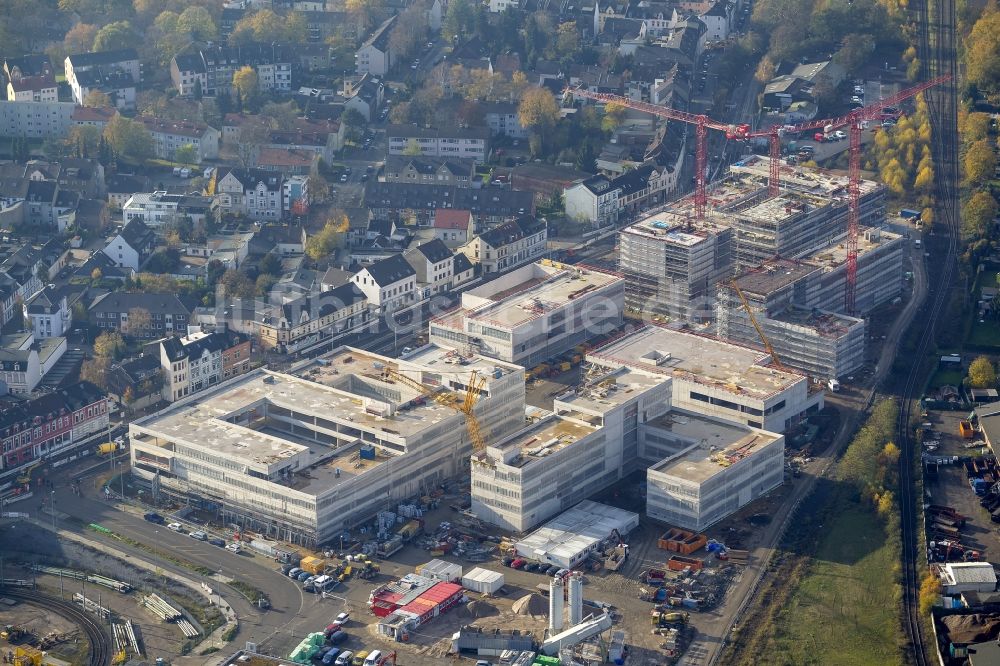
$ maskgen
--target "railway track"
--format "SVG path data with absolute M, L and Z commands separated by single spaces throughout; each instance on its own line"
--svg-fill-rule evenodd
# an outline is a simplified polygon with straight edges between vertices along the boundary
M 2 593 L 5 597 L 18 600 L 31 605 L 50 610 L 78 625 L 86 636 L 91 647 L 89 666 L 110 666 L 112 657 L 112 651 L 111 639 L 101 622 L 74 604 L 63 600 L 34 592 L 4 588 Z
M 933 296 L 924 318 L 929 324 L 921 333 L 915 357 L 919 361 L 911 366 L 901 391 L 897 438 L 903 453 L 900 459 L 900 493 L 904 583 L 904 625 L 909 643 L 911 663 L 922 666 L 930 663 L 927 642 L 920 615 L 919 602 L 920 573 L 919 530 L 924 529 L 922 497 L 917 494 L 915 471 L 922 455 L 910 429 L 915 400 L 920 396 L 927 370 L 924 360 L 935 339 L 935 325 L 948 298 L 956 262 L 960 224 L 958 209 L 957 55 L 955 48 L 955 0 L 920 0 L 913 4 L 919 26 L 919 57 L 922 62 L 922 79 L 950 73 L 952 82 L 925 93 L 932 125 L 932 152 L 936 171 L 937 221 L 934 227 L 946 232 L 946 246 L 937 280 L 931 280 Z

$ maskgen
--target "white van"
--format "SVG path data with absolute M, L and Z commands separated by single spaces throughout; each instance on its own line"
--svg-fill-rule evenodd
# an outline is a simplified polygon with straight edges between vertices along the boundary
M 376 666 L 382 655 L 380 651 L 376 649 L 370 652 L 364 663 L 364 666 Z
M 349 666 L 353 656 L 353 652 L 349 651 L 343 651 L 337 658 L 335 662 L 335 666 Z

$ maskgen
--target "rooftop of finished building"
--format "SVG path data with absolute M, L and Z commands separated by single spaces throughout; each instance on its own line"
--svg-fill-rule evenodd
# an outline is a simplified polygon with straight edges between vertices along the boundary
M 764 364 L 767 355 L 753 349 L 707 336 L 654 325 L 650 325 L 633 334 L 618 339 L 598 349 L 588 353 L 587 358 L 603 365 L 621 365 L 698 383 L 740 395 L 748 395 L 762 400 L 807 380 L 804 376 L 791 371 L 781 371 Z
M 623 229 L 622 233 L 648 237 L 673 245 L 689 248 L 693 247 L 730 227 L 720 215 L 714 215 L 701 220 L 695 219 L 692 208 L 687 210 L 667 210 L 655 213 Z
M 462 308 L 441 317 L 434 322 L 459 328 L 462 317 L 469 318 L 507 328 L 519 326 L 547 312 L 569 304 L 576 299 L 619 282 L 623 282 L 623 278 L 587 267 L 570 266 L 544 260 L 526 265 L 474 289 L 464 292 L 462 296 Z
M 597 431 L 599 427 L 577 423 L 571 420 L 548 413 L 530 426 L 492 447 L 501 450 L 508 465 L 515 467 L 524 467 L 530 463 L 541 460 Z
M 690 447 L 651 466 L 651 470 L 698 483 L 703 483 L 739 460 L 780 438 L 778 434 L 708 418 L 685 410 L 675 409 L 670 412 L 650 422 L 650 426 L 669 431 L 693 443 Z

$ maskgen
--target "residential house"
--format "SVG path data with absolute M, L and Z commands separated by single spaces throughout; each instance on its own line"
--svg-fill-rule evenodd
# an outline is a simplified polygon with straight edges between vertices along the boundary
M 116 108 L 104 108 L 77 106 L 73 110 L 71 116 L 72 124 L 79 126 L 93 126 L 98 128 L 102 133 L 107 124 L 118 112 Z
M 54 78 L 51 74 L 36 76 L 20 76 L 8 79 L 6 94 L 7 100 L 29 102 L 58 102 L 58 88 Z
M 285 179 L 282 188 L 282 205 L 283 209 L 286 213 L 290 212 L 297 215 L 308 213 L 308 207 L 311 202 L 309 188 L 310 177 L 303 175 L 292 175 Z
M 154 233 L 139 217 L 128 219 L 123 227 L 110 241 L 103 251 L 117 266 L 130 269 L 137 273 L 144 262 L 153 254 L 156 246 L 156 237 Z
M 425 157 L 416 157 L 397 155 L 389 155 L 386 160 L 382 177 L 385 182 L 449 185 L 460 187 L 470 187 L 475 179 L 475 161 L 468 159 Z
M 451 248 L 458 247 L 467 243 L 471 233 L 473 233 L 473 217 L 471 212 L 467 210 L 451 209 L 440 209 L 435 215 L 432 225 L 435 239 L 441 240 L 447 246 Z
M 698 17 L 706 27 L 706 40 L 713 42 L 727 40 L 736 23 L 736 7 L 737 3 L 732 0 L 716 0 L 707 11 L 700 12 Z
M 163 375 L 162 397 L 169 403 L 210 388 L 230 378 L 249 371 L 250 367 L 251 344 L 250 337 L 227 329 L 209 333 L 197 332 L 180 337 L 169 336 L 159 342 L 160 365 Z M 224 367 L 224 355 L 228 355 L 230 361 L 228 369 Z
M 368 182 L 365 189 L 364 204 L 375 218 L 403 222 L 411 222 L 421 226 L 432 227 L 438 210 L 451 208 L 471 211 L 478 223 L 485 226 L 511 220 L 521 216 L 534 214 L 534 194 L 493 185 L 476 188 L 460 188 L 452 186 L 424 185 L 398 183 Z
M 518 104 L 511 102 L 484 102 L 479 104 L 484 112 L 486 125 L 494 136 L 505 136 L 512 139 L 526 139 L 530 136 L 528 130 L 521 125 L 518 115 Z
M 221 234 L 209 236 L 204 243 L 190 243 L 184 249 L 185 256 L 192 257 L 197 257 L 208 260 L 219 260 L 226 269 L 235 269 L 240 267 L 250 254 L 250 247 L 255 236 L 255 232 L 239 232 L 230 234 Z
M 461 252 L 457 252 L 453 255 L 452 282 L 452 289 L 456 289 L 474 279 L 475 275 L 475 266 L 468 257 L 468 256 Z
M 87 282 L 98 277 L 103 280 L 112 280 L 120 282 L 124 282 L 134 276 L 135 271 L 131 268 L 118 266 L 113 259 L 101 250 L 92 253 L 86 261 L 74 271 L 71 279 L 82 282 Z
M 142 410 L 153 406 L 161 400 L 161 391 L 163 380 L 159 357 L 154 353 L 145 353 L 137 358 L 124 361 L 111 367 L 107 381 L 109 397 L 132 410 Z
M 382 105 L 384 97 L 384 83 L 376 78 L 372 73 L 366 73 L 356 82 L 349 85 L 345 83 L 345 96 L 347 100 L 344 105 L 345 110 L 352 109 L 360 113 L 367 123 L 375 119 L 378 110 Z
M 170 221 L 187 218 L 195 225 L 202 224 L 211 211 L 212 198 L 203 196 L 192 195 L 168 194 L 162 190 L 150 193 L 136 193 L 128 199 L 123 207 L 123 217 L 126 222 L 136 219 L 140 220 L 150 227 L 159 227 Z
M 134 292 L 120 292 L 116 291 L 103 294 L 94 299 L 89 309 L 90 319 L 99 329 L 110 330 L 117 330 L 124 335 L 142 339 L 155 339 L 181 332 L 186 332 L 190 314 L 189 308 L 174 294 Z M 142 321 L 129 324 L 129 319 L 132 313 L 141 313 Z
M 252 243 L 251 254 L 263 255 L 273 251 L 281 256 L 294 256 L 303 254 L 307 236 L 305 227 L 297 224 L 278 225 L 268 224 L 258 231 Z
M 263 348 L 284 353 L 292 353 L 323 343 L 330 343 L 337 339 L 361 332 L 370 322 L 370 312 L 367 297 L 356 284 L 349 282 L 317 294 L 311 293 L 278 305 L 270 305 L 263 311 L 257 311 L 254 323 L 254 329 Z
M 216 170 L 215 179 L 215 200 L 221 211 L 225 213 L 244 215 L 254 220 L 269 221 L 281 220 L 283 209 L 283 178 L 278 173 L 253 169 L 241 170 L 221 167 Z
M 141 67 L 137 51 L 133 48 L 71 55 L 66 57 L 64 65 L 66 80 L 72 91 L 74 102 L 82 105 L 89 92 L 95 90 L 108 94 L 117 108 L 130 109 L 135 108 L 136 86 L 141 80 Z
M 676 186 L 677 173 L 675 169 L 650 163 L 628 171 L 614 178 L 598 175 L 576 182 L 564 191 L 566 213 L 568 217 L 601 226 L 614 223 L 626 211 L 637 211 L 665 201 Z
M 106 431 L 108 424 L 108 401 L 104 393 L 90 382 L 79 382 L 27 401 L 13 404 L 0 411 L 0 428 L 3 454 L 0 458 L 0 482 L 11 481 L 20 470 L 39 461 L 74 448 L 97 443 L 94 436 Z
M 389 146 L 388 155 L 403 155 L 418 154 L 425 157 L 464 158 L 471 159 L 478 164 L 484 163 L 489 155 L 489 130 L 485 128 L 463 128 L 457 127 L 427 128 L 410 125 L 390 125 L 387 130 Z
M 3 388 L 3 393 L 24 396 L 31 394 L 39 385 L 43 376 L 39 351 L 39 346 L 35 345 L 33 336 L 31 332 L 4 336 L 0 340 L 0 382 Z M 65 338 L 59 338 L 53 342 L 62 342 L 65 349 Z
M 28 54 L 20 57 L 4 58 L 2 71 L 8 81 L 28 77 L 54 77 L 54 72 L 48 55 L 42 54 Z
M 375 76 L 384 77 L 394 65 L 390 42 L 390 35 L 398 15 L 393 15 L 384 21 L 364 42 L 357 50 L 355 56 L 356 71 L 359 75 L 369 73 Z
M 270 130 L 260 152 L 269 149 L 291 151 L 305 151 L 312 152 L 329 163 L 336 155 L 343 147 L 345 128 L 338 120 L 319 120 L 297 119 L 292 127 Z M 256 161 L 260 164 L 261 158 L 259 153 Z
M 257 156 L 253 163 L 257 169 L 292 175 L 306 175 L 312 172 L 321 158 L 320 154 L 312 150 L 272 148 L 263 148 L 258 151 Z
M 278 43 L 250 43 L 239 46 L 214 45 L 202 49 L 196 54 L 192 53 L 175 56 L 171 61 L 170 68 L 171 80 L 181 95 L 194 95 L 199 84 L 205 96 L 215 96 L 221 93 L 231 93 L 233 74 L 242 67 L 249 66 L 257 73 L 259 88 L 264 91 L 290 92 L 295 59 L 295 46 Z
M 33 159 L 25 164 L 23 173 L 24 177 L 32 181 L 55 181 L 61 189 L 73 190 L 85 197 L 103 197 L 105 185 L 103 165 L 95 159 L 77 158 L 68 158 L 61 158 L 58 162 Z
M 72 324 L 72 313 L 67 303 L 66 293 L 51 286 L 46 286 L 28 299 L 23 306 L 23 315 L 26 321 L 30 321 L 30 328 L 35 338 L 40 339 L 65 336 Z
M 396 254 L 363 268 L 352 277 L 352 281 L 366 296 L 370 306 L 378 312 L 383 313 L 405 308 L 416 303 L 416 271 L 401 255 Z
M 218 158 L 221 135 L 219 131 L 201 122 L 169 120 L 139 115 L 138 119 L 152 135 L 155 155 L 160 159 L 175 160 L 177 150 L 190 146 L 194 149 L 194 162 L 199 164 L 203 161 Z
M 452 288 L 454 266 L 453 253 L 441 240 L 435 239 L 406 250 L 403 254 L 403 258 L 415 269 L 418 290 L 422 290 L 422 298 L 428 298 L 432 295 L 448 291 Z
M 150 191 L 151 183 L 149 177 L 142 175 L 135 175 L 116 173 L 106 178 L 107 199 L 109 204 L 116 208 L 121 209 L 133 194 Z
M 525 216 L 481 233 L 458 250 L 469 258 L 470 262 L 479 264 L 483 275 L 504 272 L 522 264 L 531 262 L 543 256 L 547 251 L 547 225 L 545 221 Z

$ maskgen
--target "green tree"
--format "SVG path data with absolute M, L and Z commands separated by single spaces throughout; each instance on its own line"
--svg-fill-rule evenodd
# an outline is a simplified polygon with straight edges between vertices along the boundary
M 341 121 L 346 127 L 347 138 L 353 141 L 357 141 L 361 136 L 365 126 L 366 122 L 362 114 L 355 109 L 348 109 L 341 115 Z
M 142 40 L 133 28 L 129 21 L 124 20 L 107 24 L 96 33 L 92 47 L 95 52 L 112 50 L 139 46 Z
M 261 272 L 271 275 L 280 275 L 282 268 L 282 263 L 280 258 L 273 252 L 269 252 L 260 260 L 258 267 Z
M 66 143 L 72 154 L 82 158 L 95 157 L 98 155 L 101 136 L 101 132 L 98 127 L 90 125 L 75 125 L 70 127 L 67 134 Z
M 84 53 L 89 51 L 93 45 L 98 31 L 98 27 L 94 25 L 80 22 L 73 26 L 65 35 L 63 41 L 63 47 L 68 54 Z
M 272 129 L 278 129 L 291 127 L 299 117 L 300 113 L 298 107 L 294 101 L 289 101 L 284 103 L 270 102 L 266 102 L 261 109 L 260 115 L 267 117 L 270 121 L 270 125 Z
M 183 164 L 196 164 L 198 155 L 197 150 L 193 144 L 186 144 L 174 150 L 174 161 Z
M 993 388 L 996 384 L 996 371 L 994 366 L 988 357 L 984 356 L 980 356 L 973 360 L 969 367 L 968 376 L 970 384 L 973 388 Z
M 318 261 L 343 245 L 343 238 L 349 225 L 346 215 L 341 212 L 337 212 L 330 217 L 319 232 L 308 237 L 305 248 L 305 254 L 314 261 Z
M 474 30 L 477 22 L 477 7 L 469 0 L 451 0 L 448 5 L 448 9 L 442 23 L 442 33 L 448 40 L 456 37 L 463 38 L 470 36 Z
M 106 125 L 103 135 L 109 145 L 118 155 L 138 161 L 143 161 L 153 156 L 154 150 L 154 145 L 152 137 L 149 132 L 141 122 L 124 117 L 119 114 L 113 117 Z
M 968 187 L 975 187 L 984 185 L 987 181 L 993 178 L 995 169 L 997 165 L 997 158 L 992 142 L 985 138 L 974 142 L 968 147 L 963 161 L 965 176 L 964 184 Z
M 601 122 L 601 127 L 604 132 L 613 132 L 621 125 L 625 117 L 625 107 L 617 103 L 607 103 L 604 109 L 604 116 Z
M 225 296 L 229 298 L 251 298 L 255 295 L 256 289 L 255 283 L 244 273 L 233 269 L 225 270 L 218 283 L 223 287 Z
M 239 45 L 251 42 L 262 42 L 267 43 L 278 42 L 304 43 L 308 37 L 308 26 L 304 15 L 299 12 L 290 12 L 284 16 L 280 16 L 272 10 L 265 8 L 244 16 L 234 27 L 229 38 L 230 44 Z
M 966 237 L 985 237 L 993 220 L 997 214 L 998 206 L 996 201 L 990 193 L 983 191 L 979 191 L 972 194 L 962 208 L 963 232 Z
M 842 47 L 834 55 L 833 61 L 846 69 L 849 74 L 853 74 L 861 70 L 871 57 L 875 50 L 876 44 L 875 38 L 869 34 L 853 33 L 844 38 Z
M 554 44 L 554 54 L 556 58 L 562 61 L 572 61 L 579 53 L 581 48 L 580 41 L 580 37 L 575 22 L 568 21 L 559 24 L 556 34 L 556 38 Z

